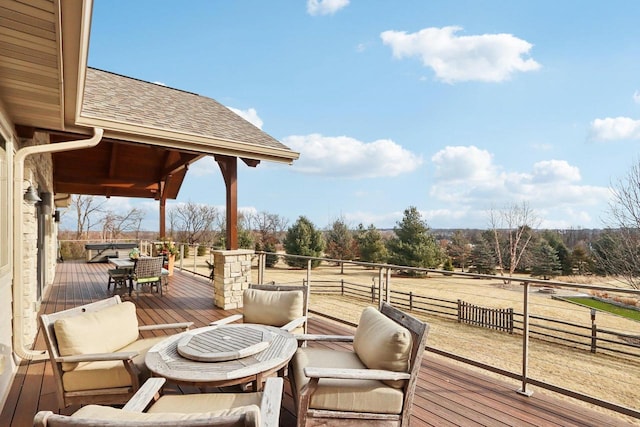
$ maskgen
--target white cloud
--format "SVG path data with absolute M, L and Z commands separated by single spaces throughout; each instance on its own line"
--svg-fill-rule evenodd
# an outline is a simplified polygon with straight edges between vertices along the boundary
M 633 98 L 634 102 L 640 104 L 640 92 L 637 90 L 636 90 L 633 95 Z
M 439 80 L 449 83 L 460 81 L 475 81 L 498 82 L 509 79 L 513 73 L 538 70 L 541 66 L 535 60 L 526 57 L 531 49 L 533 44 L 509 34 L 489 34 L 466 36 L 459 36 L 455 34 L 463 28 L 454 26 L 439 28 L 434 27 L 423 29 L 415 33 L 408 33 L 404 31 L 386 31 L 381 34 L 382 42 L 391 47 L 394 57 L 401 59 L 407 57 L 419 57 L 425 66 L 432 68 Z
M 435 180 L 429 191 L 434 203 L 445 202 L 451 212 L 464 212 L 466 218 L 475 216 L 484 209 L 488 209 L 492 206 L 500 206 L 522 201 L 528 201 L 534 210 L 551 212 L 546 218 L 563 218 L 563 224 L 570 226 L 589 224 L 592 220 L 586 212 L 588 208 L 598 206 L 610 197 L 609 188 L 584 185 L 580 185 L 581 177 L 579 169 L 562 160 L 548 160 L 538 162 L 532 165 L 531 172 L 505 172 L 503 168 L 493 163 L 493 156 L 488 152 L 473 146 L 467 147 L 447 147 L 435 154 L 431 159 L 435 167 Z M 441 223 L 445 222 L 447 214 L 435 211 L 430 214 Z
M 349 4 L 349 0 L 307 0 L 307 11 L 310 15 L 314 16 L 319 15 L 326 15 L 333 14 L 345 7 Z
M 395 176 L 412 171 L 419 167 L 422 162 L 421 158 L 388 139 L 377 140 L 369 143 L 362 142 L 348 136 L 326 137 L 319 134 L 310 134 L 301 136 L 295 135 L 284 138 L 283 143 L 301 154 L 299 159 L 291 166 L 296 170 L 307 174 L 349 178 L 364 178 L 387 177 Z
M 258 116 L 257 112 L 254 108 L 250 108 L 246 110 L 242 110 L 227 106 L 227 108 L 246 120 L 261 130 L 263 125 L 263 120 Z
M 437 179 L 444 181 L 482 181 L 490 179 L 495 176 L 497 172 L 492 164 L 492 156 L 488 151 L 479 149 L 474 146 L 448 146 L 435 154 L 431 159 L 435 166 L 435 175 Z
M 640 120 L 636 120 L 626 117 L 617 117 L 613 118 L 596 119 L 591 123 L 590 130 L 591 138 L 595 140 L 602 141 L 627 140 L 632 139 L 640 139 Z
M 576 182 L 580 181 L 581 177 L 579 170 L 577 167 L 569 165 L 565 160 L 551 160 L 547 161 L 542 161 L 533 165 L 533 176 L 532 181 L 537 183 L 556 182 Z
M 159 81 L 154 81 L 153 83 L 157 85 L 166 86 L 168 86 L 164 83 Z

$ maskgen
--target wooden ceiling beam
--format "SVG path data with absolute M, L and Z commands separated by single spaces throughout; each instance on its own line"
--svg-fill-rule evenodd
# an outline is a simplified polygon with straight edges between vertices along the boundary
M 247 166 L 252 167 L 256 167 L 259 163 L 260 165 L 260 160 L 254 159 L 241 158 L 241 159 Z

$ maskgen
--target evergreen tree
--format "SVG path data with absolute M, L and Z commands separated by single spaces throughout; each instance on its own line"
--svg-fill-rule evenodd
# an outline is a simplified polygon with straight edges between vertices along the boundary
M 543 240 L 533 249 L 534 263 L 530 274 L 535 277 L 541 277 L 545 280 L 549 280 L 551 278 L 561 274 L 561 264 L 556 251 L 551 245 L 544 240 Z
M 375 263 L 385 263 L 388 257 L 388 253 L 381 234 L 372 223 L 366 230 L 361 223 L 356 233 L 356 237 L 360 261 Z
M 322 257 L 325 245 L 324 240 L 320 231 L 316 229 L 314 225 L 305 216 L 300 216 L 294 225 L 288 229 L 283 242 L 287 254 L 299 255 L 315 257 Z M 285 257 L 285 260 L 288 265 L 293 267 L 304 268 L 307 266 L 307 260 L 303 259 Z M 312 268 L 316 267 L 320 264 L 320 260 L 313 260 L 311 264 Z
M 354 249 L 355 245 L 354 241 L 353 234 L 342 219 L 338 219 L 333 223 L 331 228 L 327 233 L 326 255 L 330 258 L 342 260 L 352 260 L 354 257 Z
M 550 231 L 548 230 L 544 232 L 543 231 L 542 236 L 556 252 L 561 265 L 561 269 L 562 275 L 569 276 L 567 275 L 572 275 L 573 269 L 571 255 L 560 234 L 556 231 Z
M 474 244 L 471 255 L 472 264 L 475 266 L 475 271 L 480 274 L 495 274 L 496 259 L 494 250 L 492 246 L 486 238 L 479 237 L 478 241 Z
M 454 267 L 451 258 L 447 257 L 444 262 L 443 265 L 442 269 L 446 271 L 450 271 L 452 272 L 454 271 Z
M 397 265 L 415 267 L 435 268 L 439 266 L 442 261 L 442 253 L 435 239 L 431 234 L 426 222 L 422 220 L 421 215 L 416 207 L 410 207 L 404 211 L 404 216 L 394 229 L 396 237 L 390 240 L 387 245 L 390 255 L 390 263 Z
M 277 263 L 279 259 L 279 256 L 275 254 L 277 249 L 275 243 L 271 241 L 267 241 L 264 245 L 264 251 L 266 252 L 270 252 L 270 253 L 266 255 L 265 262 L 265 266 L 270 268 L 274 267 Z
M 594 263 L 592 259 L 584 245 L 577 245 L 572 249 L 571 257 L 572 267 L 576 269 L 578 274 L 582 275 L 588 272 L 594 272 Z
M 245 229 L 239 229 L 238 232 L 238 244 L 239 248 L 248 249 L 250 249 L 255 246 L 253 237 L 250 231 Z
M 471 253 L 471 246 L 464 232 L 460 230 L 456 230 L 453 235 L 451 242 L 447 247 L 447 251 L 454 264 L 459 267 L 464 271 Z

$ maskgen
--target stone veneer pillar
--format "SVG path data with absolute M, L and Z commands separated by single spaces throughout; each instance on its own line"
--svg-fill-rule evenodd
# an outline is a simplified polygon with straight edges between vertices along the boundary
M 214 258 L 214 303 L 216 307 L 224 309 L 232 309 L 243 307 L 242 301 L 243 291 L 248 288 L 251 281 L 251 266 L 252 256 L 256 253 L 252 250 L 238 249 L 240 250 L 221 250 L 213 252 Z

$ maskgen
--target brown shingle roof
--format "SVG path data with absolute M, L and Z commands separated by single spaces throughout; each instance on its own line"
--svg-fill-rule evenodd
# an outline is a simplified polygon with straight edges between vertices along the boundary
M 81 116 L 107 120 L 113 120 L 131 125 L 137 125 L 180 133 L 197 135 L 201 137 L 246 143 L 277 149 L 290 150 L 289 148 L 236 114 L 213 99 L 188 92 L 92 68 L 87 68 L 84 98 Z

